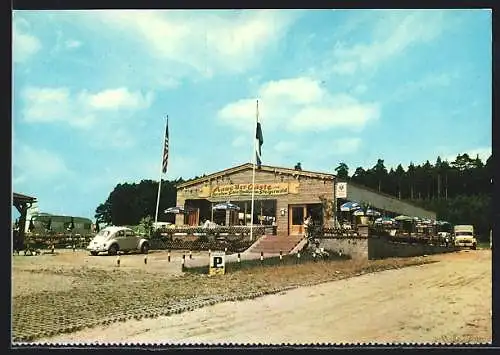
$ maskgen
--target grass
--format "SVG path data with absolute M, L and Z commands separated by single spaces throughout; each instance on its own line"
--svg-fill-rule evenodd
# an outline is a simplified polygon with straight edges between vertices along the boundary
M 365 273 L 428 263 L 432 261 L 426 258 L 416 257 L 404 259 L 390 259 L 371 261 L 347 260 L 334 260 L 272 266 L 254 265 L 216 277 L 198 273 L 188 273 L 178 276 L 149 272 L 137 269 L 127 270 L 118 268 L 107 271 L 94 268 L 82 267 L 69 269 L 55 266 L 21 271 L 14 266 L 14 278 L 13 287 L 16 287 L 16 271 L 41 282 L 45 276 L 67 277 L 72 279 L 70 288 L 35 290 L 29 293 L 22 293 L 13 297 L 12 316 L 13 341 L 33 341 L 37 339 L 75 331 L 83 328 L 109 324 L 113 322 L 146 317 L 154 317 L 164 314 L 165 310 L 203 300 L 223 301 L 225 297 L 236 296 L 243 298 L 258 292 L 273 292 L 280 288 L 314 284 L 336 280 Z

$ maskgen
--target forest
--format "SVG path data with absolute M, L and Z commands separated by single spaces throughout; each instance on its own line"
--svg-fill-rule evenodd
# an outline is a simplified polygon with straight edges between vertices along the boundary
M 491 155 L 484 163 L 478 156 L 473 158 L 466 154 L 459 154 L 454 161 L 449 162 L 438 157 L 434 163 L 428 161 L 420 165 L 410 164 L 406 170 L 401 164 L 388 170 L 385 166 L 383 159 L 378 159 L 375 165 L 370 168 L 357 167 L 351 175 L 349 166 L 342 161 L 334 170 L 339 180 L 350 181 L 416 204 L 437 213 L 437 218 L 455 224 L 473 224 L 480 239 L 487 240 L 492 226 L 492 212 L 491 205 L 493 168 Z M 97 207 L 95 215 L 96 220 L 101 223 L 119 225 L 138 225 L 142 218 L 149 216 L 154 219 L 158 189 L 158 181 L 143 180 L 138 183 L 128 183 L 118 184 L 109 195 L 106 201 Z M 162 213 L 165 209 L 176 205 L 176 185 L 186 181 L 181 178 L 173 181 L 162 180 L 158 221 L 174 222 L 174 216 Z M 297 163 L 294 169 L 302 169 L 301 163 Z

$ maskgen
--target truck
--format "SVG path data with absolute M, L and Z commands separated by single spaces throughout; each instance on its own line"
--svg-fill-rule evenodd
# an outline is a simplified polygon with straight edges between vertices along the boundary
M 473 250 L 475 250 L 477 246 L 477 241 L 474 234 L 474 227 L 471 225 L 455 225 L 454 228 L 455 246 L 462 247 L 468 247 Z

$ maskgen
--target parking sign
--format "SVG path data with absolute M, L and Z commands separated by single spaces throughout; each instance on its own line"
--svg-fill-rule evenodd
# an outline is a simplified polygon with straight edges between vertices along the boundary
M 224 274 L 225 272 L 225 252 L 221 251 L 211 252 L 210 256 L 209 275 L 215 275 Z

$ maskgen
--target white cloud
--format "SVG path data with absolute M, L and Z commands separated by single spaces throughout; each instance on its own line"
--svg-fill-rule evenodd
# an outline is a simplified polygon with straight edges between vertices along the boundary
M 302 77 L 269 82 L 261 86 L 258 93 L 260 98 L 259 105 L 259 110 L 264 132 L 268 129 L 285 129 L 296 132 L 305 131 L 316 131 L 338 127 L 354 130 L 361 129 L 370 121 L 378 118 L 380 109 L 378 103 L 362 103 L 355 98 L 345 94 L 331 95 L 321 86 L 320 82 L 306 77 Z M 256 109 L 256 99 L 243 99 L 227 105 L 217 112 L 219 120 L 238 129 L 249 130 L 255 119 Z
M 27 61 L 30 57 L 38 52 L 42 48 L 42 44 L 38 38 L 28 33 L 27 28 L 29 27 L 29 23 L 25 20 L 20 18 L 21 19 L 15 19 L 13 23 L 12 45 L 13 47 L 13 61 L 16 63 L 21 63 Z
M 248 141 L 250 144 L 251 142 L 251 140 L 249 136 L 248 139 L 244 136 L 242 135 L 240 135 L 233 140 L 231 144 L 234 147 L 241 147 L 246 145 Z
M 79 48 L 82 44 L 83 43 L 77 40 L 72 39 L 70 40 L 65 41 L 65 47 L 68 49 L 74 49 Z
M 19 185 L 33 180 L 40 181 L 49 181 L 58 177 L 63 178 L 73 174 L 67 166 L 64 160 L 56 153 L 45 149 L 37 148 L 14 141 L 13 163 L 14 175 L 13 183 L 15 188 Z
M 82 93 L 81 99 L 85 101 L 87 105 L 94 109 L 99 110 L 137 109 L 143 109 L 148 107 L 152 104 L 153 96 L 151 92 L 144 95 L 140 92 L 130 92 L 127 88 L 121 87 L 123 88 L 112 89 L 108 89 L 95 94 Z
M 281 153 L 287 153 L 294 150 L 296 148 L 296 144 L 294 142 L 288 141 L 280 141 L 274 146 L 274 150 Z
M 419 80 L 414 81 L 406 83 L 395 91 L 386 101 L 399 101 L 403 100 L 408 97 L 415 92 L 433 88 L 438 87 L 447 87 L 449 86 L 460 77 L 458 70 L 448 72 L 444 73 L 432 73 L 425 76 Z
M 367 90 L 368 89 L 366 85 L 361 84 L 356 86 L 353 89 L 353 93 L 359 95 L 365 93 Z
M 398 55 L 414 44 L 428 42 L 439 36 L 444 27 L 444 11 L 433 11 L 419 10 L 417 11 L 384 11 L 378 22 L 372 31 L 373 35 L 372 41 L 362 44 L 346 45 L 341 42 L 337 42 L 333 52 L 332 71 L 339 74 L 354 74 L 358 69 L 369 68 L 374 68 L 383 61 Z
M 479 158 L 485 163 L 488 158 L 492 155 L 492 148 L 490 147 L 480 147 L 478 148 L 474 148 L 466 150 L 460 151 L 454 154 L 444 154 L 441 156 L 442 160 L 446 160 L 449 162 L 455 161 L 456 157 L 460 154 L 468 153 L 466 154 L 468 154 L 470 158 L 475 159 L 478 154 Z
M 88 19 L 99 26 L 99 31 L 104 27 L 108 33 L 112 31 L 138 46 L 142 46 L 163 70 L 169 70 L 174 73 L 187 72 L 210 76 L 217 72 L 243 72 L 249 68 L 257 66 L 266 50 L 271 49 L 284 35 L 298 13 L 294 11 L 254 10 L 238 11 L 235 17 L 234 10 L 220 11 L 216 14 L 203 11 L 189 11 L 107 10 L 94 12 Z
M 337 155 L 343 154 L 342 155 L 355 153 L 359 148 L 362 142 L 360 138 L 343 138 L 337 140 L 333 142 L 333 153 Z
M 130 92 L 127 88 L 109 89 L 94 94 L 83 91 L 74 95 L 67 88 L 28 87 L 22 91 L 23 107 L 22 115 L 26 122 L 48 123 L 49 122 L 63 122 L 76 127 L 85 128 L 90 128 L 98 119 L 99 111 L 108 110 L 124 110 L 133 111 L 147 108 L 151 105 L 153 98 L 152 93 L 143 94 L 139 91 L 135 92 Z

